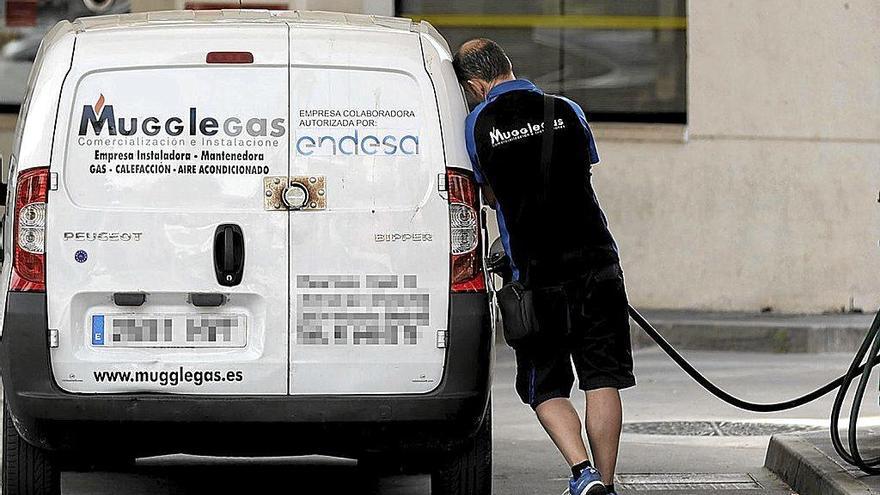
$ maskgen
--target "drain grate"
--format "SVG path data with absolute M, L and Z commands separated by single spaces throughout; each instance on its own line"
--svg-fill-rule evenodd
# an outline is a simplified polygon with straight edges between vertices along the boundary
M 675 474 L 620 474 L 616 476 L 615 484 L 628 491 L 669 491 L 678 493 L 682 490 L 762 490 L 764 487 L 748 474 L 724 473 L 679 473 Z
M 678 421 L 674 422 L 647 422 L 625 423 L 622 432 L 636 434 L 687 436 L 768 436 L 776 434 L 822 431 L 824 427 L 794 424 L 747 422 L 709 421 Z

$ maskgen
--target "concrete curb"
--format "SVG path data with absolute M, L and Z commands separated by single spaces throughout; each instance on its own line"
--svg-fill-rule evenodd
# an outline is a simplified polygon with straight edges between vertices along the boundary
M 674 311 L 646 311 L 642 314 L 677 348 L 689 350 L 715 350 L 786 353 L 853 352 L 858 349 L 873 318 L 871 314 L 797 315 L 767 315 L 743 313 L 709 313 Z M 653 347 L 653 341 L 635 323 L 631 322 L 631 335 L 634 348 Z
M 861 343 L 873 319 L 873 314 L 786 315 L 751 313 L 729 313 L 671 310 L 645 310 L 641 312 L 675 348 L 686 350 L 713 350 L 781 353 L 855 352 Z M 653 347 L 654 343 L 640 327 L 630 320 L 631 339 L 634 349 Z M 500 320 L 497 329 L 497 343 L 504 343 Z
M 859 480 L 856 474 L 840 465 L 816 446 L 809 437 L 797 435 L 774 435 L 770 441 L 764 466 L 776 474 L 794 490 L 803 495 L 876 495 L 880 493 Z

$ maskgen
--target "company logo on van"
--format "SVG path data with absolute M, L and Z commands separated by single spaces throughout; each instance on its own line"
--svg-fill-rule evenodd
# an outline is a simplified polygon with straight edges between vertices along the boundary
M 252 137 L 282 137 L 286 132 L 285 118 L 270 119 L 259 117 L 243 118 L 235 116 L 221 119 L 210 116 L 200 116 L 197 107 L 190 107 L 186 116 L 174 116 L 162 119 L 155 116 L 139 117 L 117 117 L 113 105 L 106 104 L 105 95 L 101 94 L 94 105 L 83 105 L 78 134 L 85 137 L 90 129 L 95 136 L 99 136 L 106 131 L 111 136 L 130 136 L 141 133 L 147 136 L 155 136 L 162 132 L 170 136 L 179 136 L 186 133 L 190 136 L 214 136 L 219 134 L 230 137 L 245 135 Z
M 419 155 L 419 135 L 410 132 L 389 130 L 385 131 L 374 130 L 367 132 L 357 129 L 328 129 L 314 132 L 298 132 L 295 144 L 296 154 L 303 156 L 371 155 L 385 156 L 402 155 Z
M 131 241 L 140 241 L 144 232 L 114 232 L 104 231 L 100 232 L 82 231 L 65 231 L 63 234 L 63 241 L 89 241 L 87 242 L 102 241 L 113 242 L 120 241 L 124 242 Z

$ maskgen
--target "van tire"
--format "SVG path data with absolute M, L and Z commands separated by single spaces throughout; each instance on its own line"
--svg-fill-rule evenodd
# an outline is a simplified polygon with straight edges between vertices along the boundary
M 481 425 L 473 438 L 467 441 L 462 450 L 441 462 L 438 467 L 431 475 L 431 495 L 491 495 L 492 491 L 492 411 L 490 402 Z
M 2 495 L 60 495 L 60 472 L 54 457 L 49 451 L 31 445 L 21 437 L 15 427 L 8 409 L 4 402 L 3 411 L 4 420 L 3 427 L 4 440 L 2 454 Z

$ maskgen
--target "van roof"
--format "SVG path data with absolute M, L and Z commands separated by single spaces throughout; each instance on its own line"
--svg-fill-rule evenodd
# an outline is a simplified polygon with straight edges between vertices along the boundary
M 408 18 L 320 11 L 300 11 L 253 9 L 226 9 L 222 10 L 189 10 L 159 11 L 114 15 L 83 17 L 72 22 L 72 29 L 78 33 L 89 31 L 111 29 L 128 29 L 133 28 L 174 25 L 188 25 L 285 22 L 332 27 L 347 27 L 367 29 L 419 32 L 428 36 L 449 52 L 448 44 L 436 30 L 426 21 L 416 22 Z

